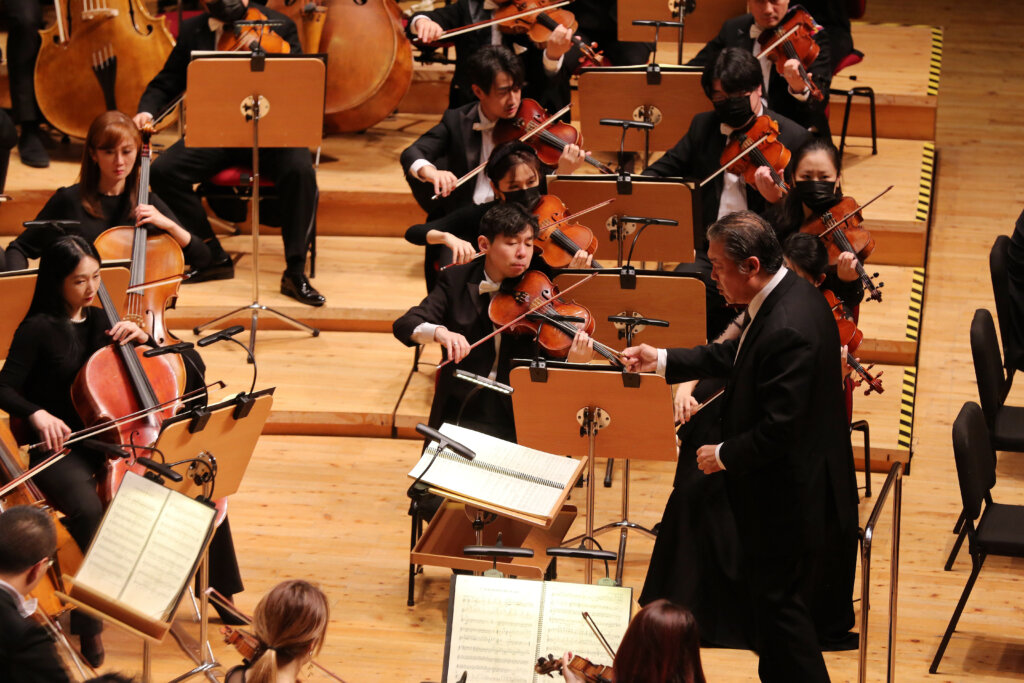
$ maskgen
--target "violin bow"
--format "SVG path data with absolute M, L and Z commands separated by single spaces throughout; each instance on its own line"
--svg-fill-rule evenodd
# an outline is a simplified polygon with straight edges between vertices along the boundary
M 123 423 L 132 421 L 158 412 L 177 402 L 189 402 L 200 398 L 203 392 L 213 387 L 222 388 L 226 386 L 224 382 L 218 381 L 156 405 L 148 409 L 143 409 L 117 419 L 102 423 L 76 432 L 63 442 L 63 446 L 83 440 L 92 436 L 115 428 Z M 27 470 L 0 488 L 0 498 L 15 488 L 56 463 L 68 455 L 70 451 L 62 447 L 61 451 L 48 457 L 37 465 Z M 30 450 L 45 444 L 45 442 L 39 442 L 25 447 Z
M 820 234 L 819 237 L 824 238 L 839 227 L 841 225 L 860 212 L 865 208 L 880 198 L 894 188 L 894 185 L 891 185 L 871 199 L 855 209 L 842 218 L 836 221 L 835 225 L 829 228 Z
M 175 274 L 135 285 L 126 289 L 126 294 L 140 294 L 146 289 L 177 281 L 182 281 L 189 278 L 189 274 Z
M 697 405 L 691 412 L 691 417 L 717 399 L 724 394 L 725 389 L 724 387 L 718 390 L 705 400 Z M 681 422 L 674 423 L 678 426 L 684 424 Z
M 605 637 L 587 611 L 583 611 L 582 616 L 585 621 L 610 657 L 614 661 L 616 654 Z
M 756 59 L 760 59 L 768 54 L 787 39 L 791 35 L 799 29 L 801 25 L 794 26 L 774 41 L 767 47 L 762 50 L 756 57 Z
M 702 181 L 697 187 L 702 187 L 719 175 L 724 172 L 743 157 L 750 153 L 768 138 L 768 134 L 766 134 L 745 148 L 742 152 Z
M 559 119 L 570 110 L 571 104 L 564 107 L 553 115 L 549 116 L 543 123 L 523 134 L 517 141 L 524 142 L 533 136 L 542 131 Z M 457 180 L 453 190 L 459 187 L 483 171 L 487 164 L 486 160 Z M 437 199 L 442 195 L 436 194 L 431 197 L 432 201 Z
M 527 310 L 514 319 L 497 328 L 489 334 L 470 345 L 466 352 L 467 354 L 480 345 L 504 331 L 538 309 L 548 304 L 597 276 L 596 270 L 582 279 L 578 282 L 557 293 L 553 293 L 550 298 L 541 298 L 536 302 Z M 436 366 L 437 370 L 452 362 L 450 357 Z
M 514 21 L 520 18 L 536 14 L 542 13 L 548 10 L 560 8 L 570 4 L 572 0 L 564 0 L 564 1 L 520 12 L 504 18 L 487 20 L 468 25 L 458 29 L 446 31 L 439 35 L 435 42 L 439 41 L 498 24 L 506 23 Z

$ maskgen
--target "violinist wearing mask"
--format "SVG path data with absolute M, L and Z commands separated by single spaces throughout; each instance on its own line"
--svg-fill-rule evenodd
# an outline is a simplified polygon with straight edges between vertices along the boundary
M 193 282 L 231 278 L 234 274 L 233 263 L 214 234 L 200 198 L 193 189 L 195 184 L 205 181 L 229 166 L 251 164 L 252 154 L 250 148 L 186 148 L 184 139 L 180 139 L 153 162 L 151 173 L 152 188 L 174 209 L 184 227 L 208 244 L 212 263 L 192 278 Z M 305 274 L 306 254 L 315 223 L 317 184 L 310 151 L 305 148 L 264 148 L 260 150 L 260 171 L 273 181 L 279 192 L 281 204 L 290 209 L 282 214 L 282 233 L 286 265 L 281 281 L 281 292 L 303 304 L 322 307 L 326 300 L 310 283 Z M 134 120 L 139 127 L 150 121 L 185 90 L 192 51 L 214 51 L 223 32 L 231 29 L 227 25 L 245 16 L 249 0 L 212 0 L 205 4 L 205 12 L 182 23 L 177 42 L 162 69 L 148 85 L 140 100 Z M 295 23 L 283 14 L 267 8 L 260 8 L 268 20 L 284 24 L 271 29 L 288 43 L 291 54 L 301 54 L 301 47 Z
M 428 424 L 437 429 L 445 422 L 457 423 L 511 441 L 516 441 L 511 398 L 489 390 L 479 391 L 471 397 L 474 386 L 453 376 L 457 367 L 508 384 L 512 358 L 530 358 L 533 354 L 533 339 L 504 333 L 470 351 L 470 344 L 492 332 L 495 327 L 487 313 L 492 294 L 509 289 L 528 269 L 545 270 L 547 265 L 534 252 L 533 242 L 538 228 L 536 219 L 517 203 L 507 202 L 491 207 L 481 222 L 477 245 L 485 257 L 441 271 L 437 285 L 423 301 L 394 322 L 393 333 L 398 340 L 407 345 L 438 343 L 452 362 L 440 369 Z M 568 354 L 568 362 L 588 362 L 592 356 L 592 342 L 585 332 L 579 331 Z
M 714 62 L 702 75 L 702 86 L 715 110 L 695 115 L 684 137 L 658 160 L 644 171 L 643 175 L 662 177 L 682 177 L 699 181 L 720 169 L 722 153 L 734 135 L 750 127 L 758 116 L 766 115 L 779 124 L 779 141 L 789 150 L 795 149 L 811 138 L 810 134 L 798 124 L 764 107 L 762 101 L 762 74 L 757 61 L 751 53 L 738 48 L 727 48 L 719 53 Z M 723 216 L 745 208 L 763 214 L 769 205 L 782 199 L 782 192 L 773 182 L 766 166 L 756 172 L 756 187 L 751 187 L 739 176 L 726 171 L 715 178 L 699 192 L 701 208 L 701 224 L 694 224 L 695 264 L 691 267 L 706 283 L 708 320 L 707 339 L 715 339 L 723 331 L 733 316 L 710 279 L 711 266 L 707 256 L 706 228 Z
M 414 244 L 426 245 L 425 272 L 428 290 L 432 289 L 436 281 L 439 267 L 469 262 L 477 253 L 476 239 L 479 234 L 481 220 L 488 210 L 499 203 L 514 202 L 531 211 L 539 202 L 544 193 L 544 180 L 542 176 L 542 164 L 533 148 L 522 142 L 512 141 L 498 146 L 490 156 L 484 174 L 489 180 L 495 197 L 492 201 L 463 207 L 439 219 L 412 226 L 405 233 L 406 240 Z M 593 256 L 580 249 L 569 268 L 588 268 Z
M 481 174 L 456 188 L 458 179 L 489 158 L 494 148 L 493 127 L 498 120 L 514 117 L 520 106 L 525 73 L 521 60 L 507 47 L 488 45 L 477 51 L 466 66 L 472 90 L 478 101 L 447 110 L 439 123 L 421 136 L 409 147 L 402 152 L 401 163 L 414 196 L 427 215 L 428 220 L 434 220 L 465 206 L 490 202 L 495 195 L 487 176 Z M 583 163 L 584 153 L 577 145 L 569 144 L 562 151 L 558 167 L 558 173 L 571 173 Z M 434 194 L 441 195 L 437 200 L 430 199 Z
M 806 128 L 813 128 L 822 137 L 829 138 L 830 134 L 825 110 L 828 103 L 828 91 L 832 74 L 832 62 L 829 39 L 826 31 L 820 30 L 812 36 L 819 49 L 818 56 L 806 71 L 824 96 L 821 100 L 813 99 L 799 72 L 800 60 L 790 58 L 783 64 L 784 75 L 779 74 L 767 55 L 758 60 L 764 88 L 763 95 L 769 108 L 795 121 Z M 770 44 L 762 45 L 758 38 L 765 32 L 774 29 L 787 20 L 798 5 L 791 6 L 790 0 L 748 0 L 749 13 L 726 21 L 717 36 L 707 43 L 687 65 L 708 67 L 723 49 L 736 48 L 744 50 L 756 57 Z

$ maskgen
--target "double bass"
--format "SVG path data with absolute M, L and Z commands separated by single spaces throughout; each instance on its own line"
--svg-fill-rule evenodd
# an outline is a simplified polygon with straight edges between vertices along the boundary
M 41 31 L 42 42 L 35 65 L 34 84 L 38 105 L 43 115 L 53 126 L 72 137 L 85 138 L 92 120 L 105 111 L 134 109 L 147 85 L 162 68 L 174 45 L 174 41 L 163 20 L 150 15 L 140 0 L 54 0 L 56 19 L 54 25 Z

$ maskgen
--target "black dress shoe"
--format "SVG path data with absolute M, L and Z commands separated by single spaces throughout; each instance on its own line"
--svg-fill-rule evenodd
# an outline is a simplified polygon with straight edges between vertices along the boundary
M 294 299 L 304 304 L 315 306 L 323 306 L 326 300 L 309 282 L 304 274 L 294 274 L 286 272 L 282 275 L 281 286 L 281 293 Z
M 50 164 L 49 156 L 44 146 L 43 135 L 38 126 L 23 124 L 18 143 L 19 158 L 23 164 L 36 168 L 47 168 Z
M 199 270 L 183 282 L 187 284 L 218 280 L 225 280 L 234 278 L 234 264 L 229 256 L 225 256 L 222 260 L 212 263 L 204 268 Z
M 84 635 L 80 636 L 80 652 L 93 669 L 100 667 L 103 663 L 105 658 L 105 653 L 100 633 L 92 635 Z

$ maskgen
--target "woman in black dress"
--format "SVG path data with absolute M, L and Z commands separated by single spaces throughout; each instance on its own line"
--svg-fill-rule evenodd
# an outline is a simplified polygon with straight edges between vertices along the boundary
M 153 193 L 149 193 L 150 204 L 137 206 L 138 200 L 141 136 L 131 119 L 119 111 L 108 111 L 96 118 L 91 125 L 86 139 L 78 184 L 58 189 L 35 218 L 39 221 L 56 220 L 78 221 L 78 225 L 65 230 L 80 235 L 91 244 L 102 232 L 112 227 L 124 225 L 148 224 L 167 232 L 181 246 L 187 263 L 194 269 L 203 269 L 211 259 L 207 245 L 179 225 L 171 209 Z M 6 270 L 27 269 L 28 259 L 39 258 L 42 252 L 61 235 L 61 231 L 45 226 L 29 227 L 10 244 L 4 258 Z

